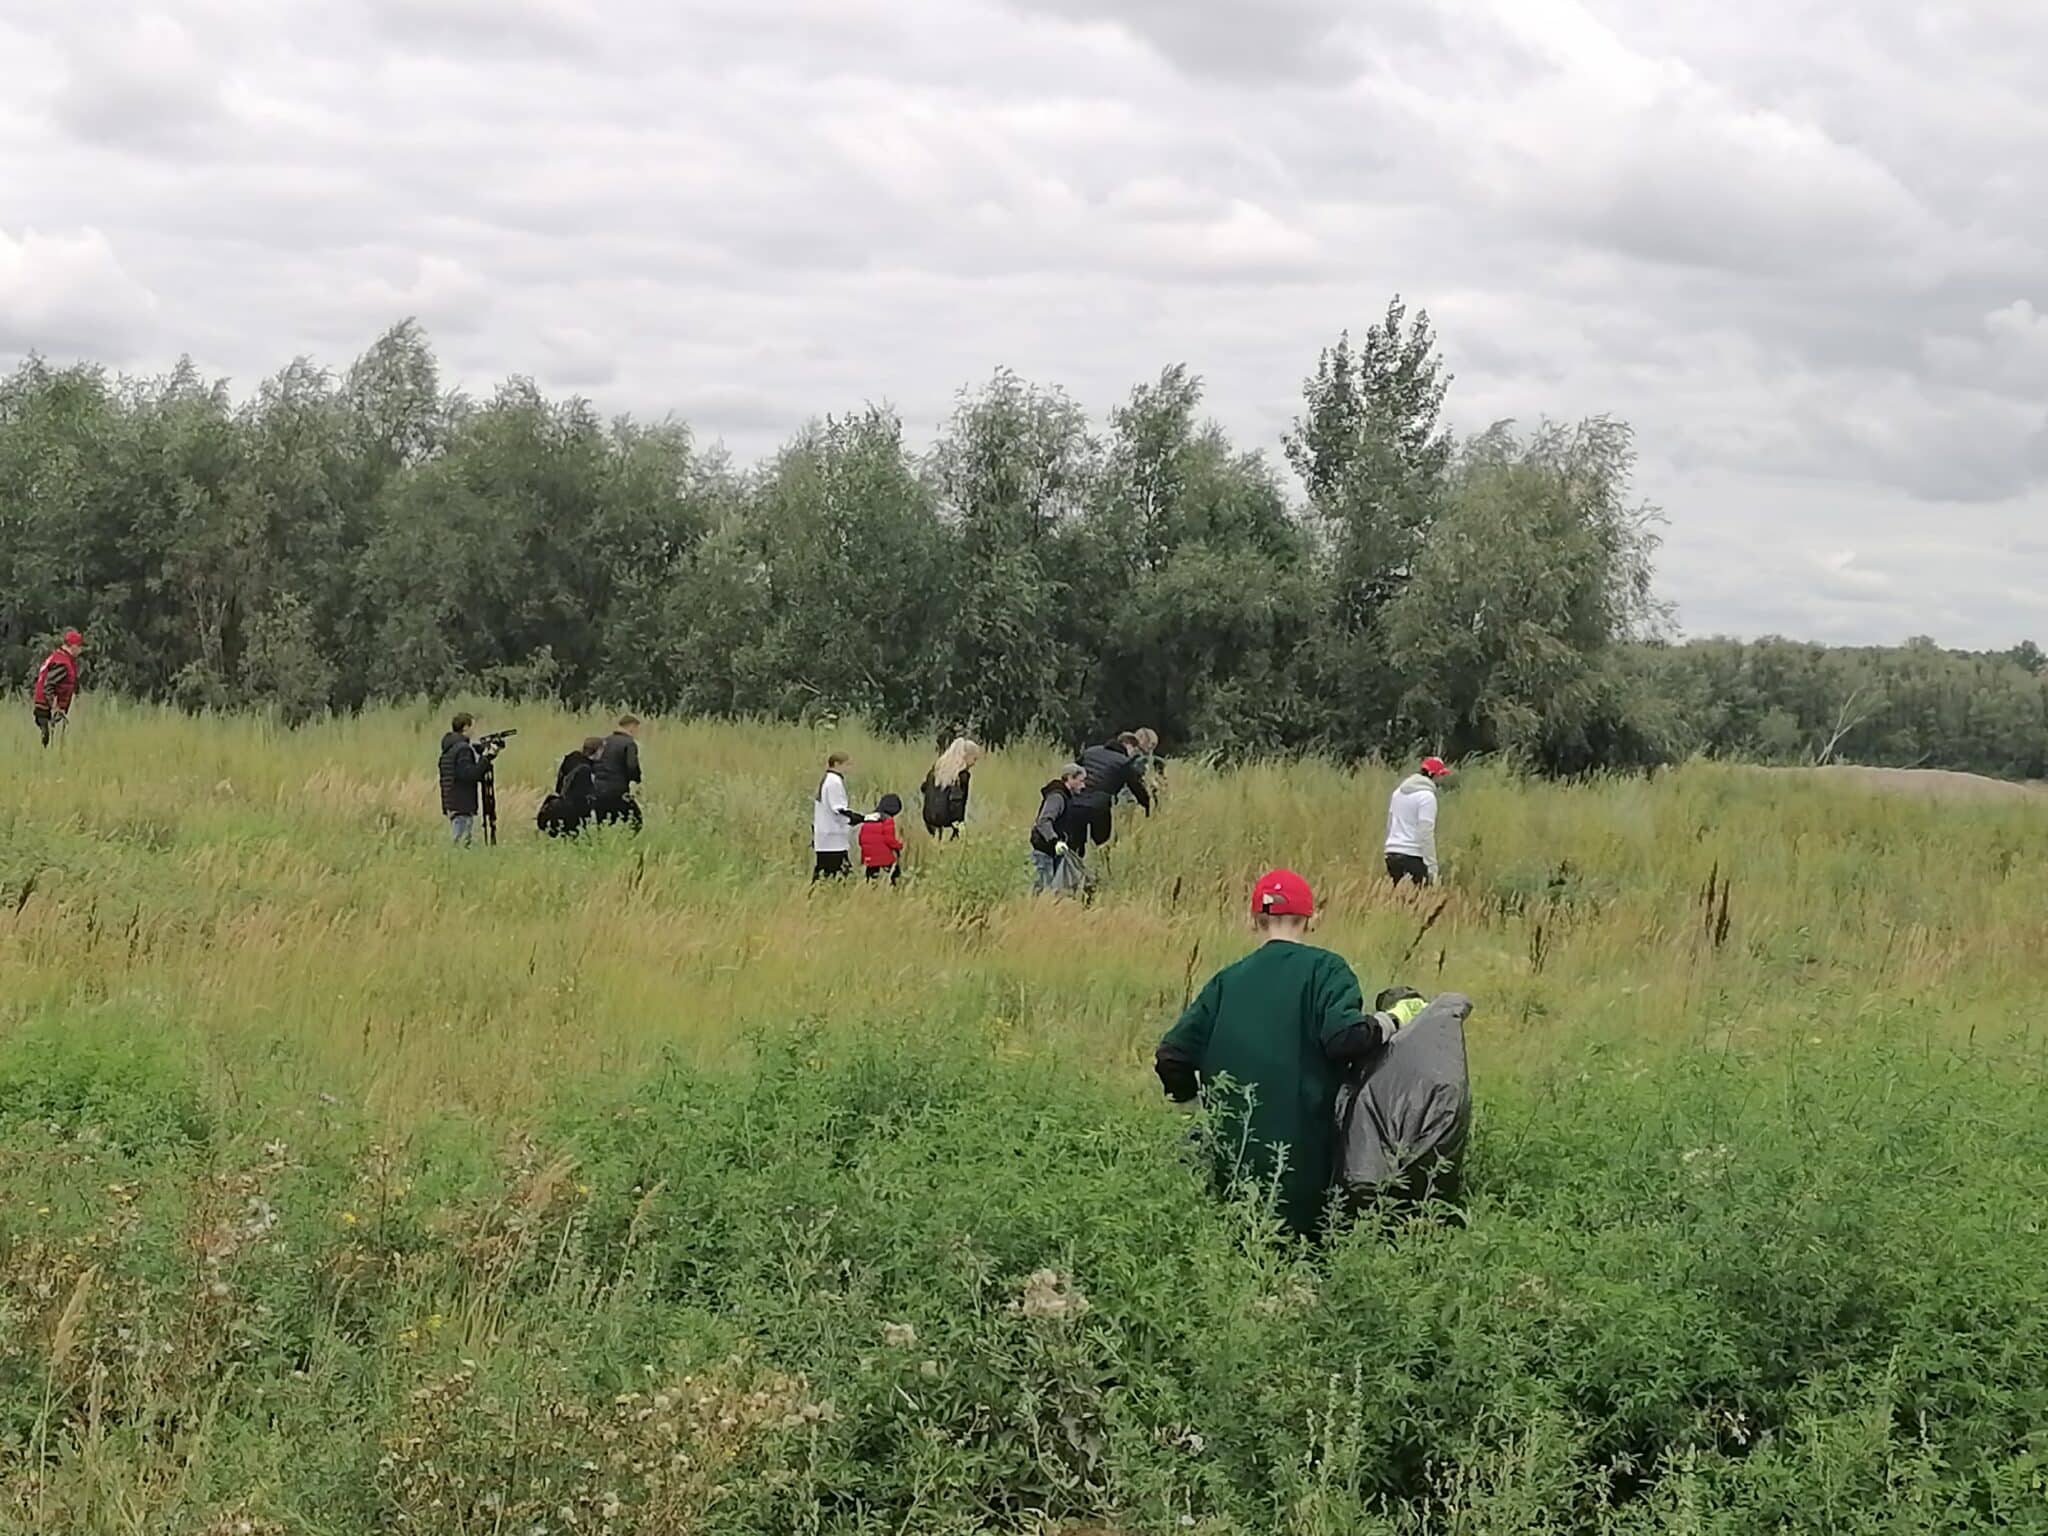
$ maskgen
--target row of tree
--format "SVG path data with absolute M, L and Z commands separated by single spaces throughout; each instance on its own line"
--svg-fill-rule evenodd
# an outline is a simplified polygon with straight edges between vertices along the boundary
M 1428 320 L 1396 303 L 1356 342 L 1346 335 L 1318 359 L 1283 452 L 1306 497 L 1292 501 L 1277 466 L 1202 418 L 1200 381 L 1178 366 L 1138 389 L 1099 428 L 1065 395 L 1004 372 L 965 394 L 931 450 L 913 452 L 893 414 L 877 408 L 813 422 L 763 465 L 739 469 L 677 424 L 609 420 L 515 378 L 482 403 L 447 390 L 418 327 L 396 326 L 339 378 L 301 359 L 240 401 L 187 366 L 147 382 L 27 360 L 0 385 L 0 652 L 26 665 L 53 631 L 74 622 L 90 629 L 93 684 L 197 708 L 266 707 L 294 720 L 375 701 L 475 690 L 713 715 L 803 718 L 856 713 L 903 732 L 964 723 L 994 743 L 1032 730 L 1070 741 L 1109 727 L 1149 723 L 1184 751 L 1507 752 L 1551 773 L 1647 765 L 1692 750 L 1786 755 L 1848 725 L 1837 744 L 1903 757 L 1954 710 L 1955 658 L 1912 650 L 1931 680 L 1917 692 L 1891 663 L 1798 647 L 1657 647 L 1653 515 L 1632 496 L 1629 429 L 1609 419 L 1453 440 L 1440 420 L 1448 382 Z M 2020 701 L 2038 735 L 2042 687 L 2022 663 L 1977 662 L 2011 697 L 1972 737 L 2009 772 L 2028 768 Z

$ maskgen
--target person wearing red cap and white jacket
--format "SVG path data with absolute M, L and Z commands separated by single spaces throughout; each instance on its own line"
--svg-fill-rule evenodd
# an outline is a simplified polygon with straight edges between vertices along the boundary
M 1450 774 L 1444 760 L 1431 756 L 1422 760 L 1421 771 L 1407 778 L 1394 790 L 1389 806 L 1385 847 L 1387 873 L 1396 886 L 1411 878 L 1419 887 L 1433 885 L 1440 875 L 1436 839 L 1439 786 Z
M 1169 1097 L 1182 1103 L 1229 1082 L 1212 1100 L 1215 1170 L 1219 1186 L 1278 1187 L 1278 1214 L 1291 1230 L 1309 1237 L 1320 1231 L 1337 1173 L 1336 1097 L 1348 1074 L 1373 1065 L 1396 1029 L 1391 1017 L 1367 1010 L 1358 978 L 1340 955 L 1304 942 L 1316 909 L 1312 888 L 1299 874 L 1278 868 L 1261 877 L 1251 892 L 1251 921 L 1264 942 L 1255 952 L 1213 976 L 1156 1048 L 1155 1069 Z
M 33 714 L 44 748 L 49 746 L 53 726 L 64 722 L 78 689 L 80 680 L 80 657 L 84 642 L 82 634 L 75 628 L 66 632 L 60 645 L 49 654 L 36 674 L 32 691 Z

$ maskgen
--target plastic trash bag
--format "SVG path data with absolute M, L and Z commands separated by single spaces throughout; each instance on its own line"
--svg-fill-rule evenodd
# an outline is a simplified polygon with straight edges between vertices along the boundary
M 1340 1188 L 1352 1199 L 1455 1200 L 1460 1192 L 1461 1160 L 1471 1128 L 1472 1104 L 1463 1028 L 1473 1004 L 1462 994 L 1445 993 L 1397 1032 L 1368 1077 L 1344 1084 L 1337 1101 Z
M 1070 853 L 1055 859 L 1053 870 L 1046 889 L 1056 894 L 1084 894 L 1092 882 L 1084 860 L 1078 856 Z

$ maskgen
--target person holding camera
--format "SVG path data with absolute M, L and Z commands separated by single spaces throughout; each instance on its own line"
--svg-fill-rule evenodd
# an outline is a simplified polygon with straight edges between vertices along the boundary
M 481 798 L 481 786 L 488 771 L 488 755 L 472 743 L 473 716 L 464 711 L 453 716 L 450 731 L 442 738 L 439 762 L 439 776 L 442 812 L 449 821 L 454 845 L 463 848 L 472 844 Z

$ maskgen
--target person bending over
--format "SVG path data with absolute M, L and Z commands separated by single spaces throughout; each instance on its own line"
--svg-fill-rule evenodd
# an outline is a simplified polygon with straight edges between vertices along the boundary
M 592 782 L 592 817 L 598 825 L 629 824 L 636 833 L 643 826 L 643 815 L 632 790 L 643 780 L 636 735 L 641 722 L 631 714 L 620 717 L 615 729 L 602 743 L 593 765 Z

